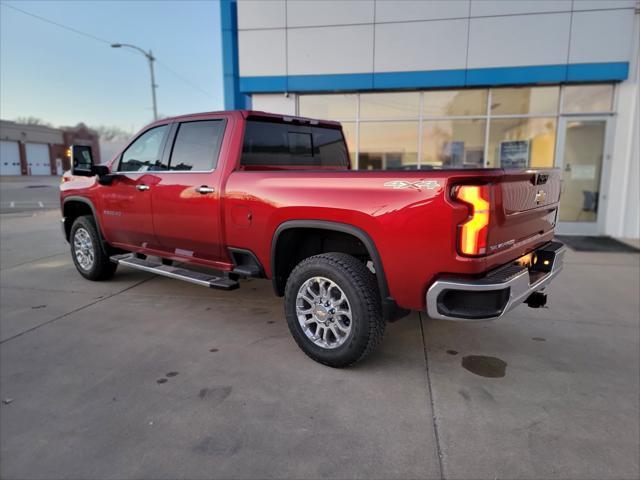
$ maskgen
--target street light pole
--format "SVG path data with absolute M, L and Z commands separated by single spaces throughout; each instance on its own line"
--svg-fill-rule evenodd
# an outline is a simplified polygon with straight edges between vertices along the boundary
M 153 109 L 154 121 L 158 120 L 157 104 L 156 97 L 156 91 L 157 85 L 155 84 L 154 63 L 155 59 L 152 54 L 151 50 L 149 50 L 149 55 L 148 57 L 149 61 L 150 75 L 151 81 L 152 99 Z
M 124 47 L 133 49 L 143 54 L 147 59 L 149 63 L 151 83 L 151 87 L 153 107 L 153 111 L 154 121 L 158 120 L 157 106 L 156 95 L 156 91 L 157 85 L 155 84 L 154 61 L 156 60 L 152 53 L 151 49 L 148 52 L 141 48 L 131 44 L 119 43 L 115 43 L 110 45 L 113 48 L 120 48 Z

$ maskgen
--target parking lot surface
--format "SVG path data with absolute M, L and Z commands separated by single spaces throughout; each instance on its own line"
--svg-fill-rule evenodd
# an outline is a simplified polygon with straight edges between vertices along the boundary
M 59 191 L 58 187 L 61 181 L 60 177 L 54 176 L 0 176 L 0 213 L 21 213 L 29 211 L 41 211 L 54 208 L 59 208 Z
M 566 268 L 551 287 L 549 309 L 519 308 L 502 320 L 473 324 L 430 320 L 416 313 L 389 326 L 382 346 L 372 357 L 350 369 L 336 370 L 312 362 L 297 347 L 287 331 L 281 300 L 272 295 L 270 281 L 246 280 L 236 292 L 215 291 L 122 268 L 109 283 L 87 282 L 76 273 L 59 229 L 58 212 L 36 210 L 0 215 L 0 474 L 2 478 L 590 478 L 637 478 L 639 474 L 639 311 L 640 268 L 639 255 L 568 253 Z

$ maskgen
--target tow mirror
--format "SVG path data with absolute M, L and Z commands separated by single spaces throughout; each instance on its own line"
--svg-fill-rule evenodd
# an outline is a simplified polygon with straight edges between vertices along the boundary
M 71 145 L 72 174 L 78 176 L 94 176 L 92 151 L 90 146 L 80 145 Z
M 94 165 L 92 151 L 90 146 L 82 145 L 72 145 L 71 148 L 72 170 L 72 174 L 78 176 L 88 176 L 86 177 L 98 176 L 99 183 L 106 184 L 110 184 L 112 180 L 109 169 L 106 165 Z

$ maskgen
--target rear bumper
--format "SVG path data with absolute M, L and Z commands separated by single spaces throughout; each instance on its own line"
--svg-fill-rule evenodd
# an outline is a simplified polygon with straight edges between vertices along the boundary
M 538 261 L 531 269 L 513 262 L 500 267 L 490 272 L 483 278 L 471 280 L 453 277 L 444 277 L 434 282 L 427 292 L 426 297 L 427 313 L 431 318 L 464 321 L 485 320 L 499 318 L 523 302 L 533 293 L 543 290 L 562 269 L 566 249 L 561 242 L 552 242 L 535 251 Z

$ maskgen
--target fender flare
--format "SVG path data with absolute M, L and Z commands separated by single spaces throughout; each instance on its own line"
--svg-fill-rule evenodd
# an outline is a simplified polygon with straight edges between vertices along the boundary
M 292 220 L 281 223 L 276 229 L 272 238 L 270 262 L 272 283 L 273 283 L 274 291 L 278 293 L 277 285 L 276 264 L 276 254 L 277 244 L 280 236 L 283 232 L 291 229 L 306 228 L 310 228 L 340 232 L 352 235 L 360 240 L 367 250 L 372 260 L 376 274 L 377 281 L 382 301 L 390 300 L 388 287 L 380 255 L 374 241 L 371 238 L 365 231 L 352 225 L 338 222 L 319 220 Z
M 64 209 L 66 204 L 70 202 L 76 202 L 83 203 L 89 206 L 92 212 L 92 215 L 94 219 L 100 240 L 101 247 L 106 256 L 108 254 L 108 250 L 106 241 L 104 237 L 98 216 L 93 202 L 85 197 L 77 196 L 72 195 L 64 198 L 62 205 L 62 212 L 64 217 Z M 67 241 L 71 241 L 68 235 L 66 235 L 66 226 L 65 228 L 65 234 L 67 237 Z M 69 234 L 70 230 L 71 226 L 69 226 Z

